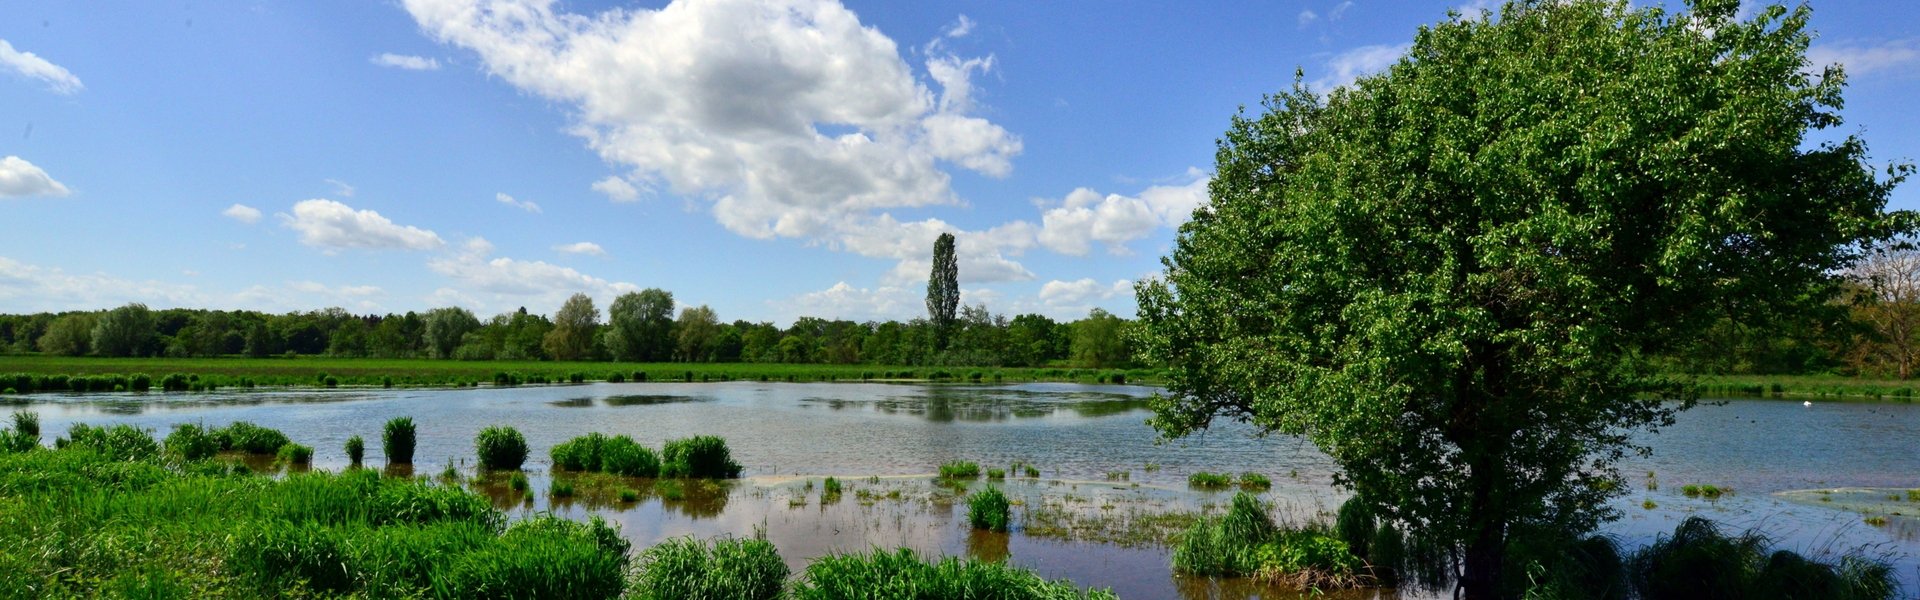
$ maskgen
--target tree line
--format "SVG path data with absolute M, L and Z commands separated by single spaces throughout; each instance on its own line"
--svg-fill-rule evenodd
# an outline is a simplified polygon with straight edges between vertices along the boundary
M 574 294 L 550 317 L 523 308 L 483 319 L 465 308 L 450 307 L 400 314 L 355 314 L 340 307 L 280 314 L 244 310 L 152 309 L 137 303 L 100 311 L 0 315 L 0 351 L 12 354 L 124 357 L 312 356 L 473 360 L 551 360 L 574 361 L 823 363 L 931 366 L 1031 366 L 1064 365 L 1093 368 L 1132 367 L 1126 332 L 1131 322 L 1096 308 L 1080 320 L 1061 322 L 1040 314 L 1021 314 L 1011 318 L 989 311 L 985 305 L 961 306 L 945 328 L 924 317 L 906 321 L 863 321 L 801 317 L 784 329 L 770 322 L 722 321 L 710 306 L 677 306 L 670 291 L 648 289 L 617 296 L 604 312 L 585 294 Z

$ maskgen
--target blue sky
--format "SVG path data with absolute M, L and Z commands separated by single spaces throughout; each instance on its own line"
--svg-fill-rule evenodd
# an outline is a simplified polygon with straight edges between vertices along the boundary
M 683 304 L 709 304 L 725 319 L 788 321 L 800 314 L 866 320 L 920 316 L 930 243 L 942 230 L 959 233 L 965 299 L 1009 315 L 1031 311 L 1071 319 L 1096 306 L 1131 316 L 1130 282 L 1155 272 L 1177 226 L 1203 197 L 1215 141 L 1236 109 L 1288 85 L 1296 67 L 1319 87 L 1338 85 L 1391 63 L 1421 24 L 1439 21 L 1461 2 L 1298 0 L 1220 3 L 681 0 L 671 3 L 409 0 L 405 2 L 124 3 L 106 11 L 86 3 L 9 2 L 0 13 L 0 312 L 95 309 L 137 300 L 151 305 L 290 311 L 334 306 L 379 314 L 459 304 L 484 315 L 518 308 L 550 314 L 568 294 L 586 291 L 603 307 L 621 291 L 660 286 Z M 1919 158 L 1920 3 L 1817 2 L 1814 59 L 1849 66 L 1845 131 L 1864 134 L 1877 162 Z M 1920 208 L 1912 183 L 1896 192 L 1895 208 Z

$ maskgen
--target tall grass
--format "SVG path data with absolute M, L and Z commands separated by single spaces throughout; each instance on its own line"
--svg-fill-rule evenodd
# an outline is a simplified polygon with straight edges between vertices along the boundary
M 1669 536 L 1663 536 L 1648 547 L 1634 553 L 1627 563 L 1627 570 L 1633 589 L 1640 597 L 1649 600 L 1695 598 L 1704 600 L 1746 598 L 1763 600 L 1797 598 L 1825 598 L 1837 600 L 1881 600 L 1893 598 L 1898 589 L 1890 565 L 1856 556 L 1844 556 L 1837 565 L 1817 562 L 1785 550 L 1767 552 L 1768 539 L 1756 534 L 1728 535 L 1704 518 L 1689 517 Z
M 980 477 L 980 468 L 977 463 L 961 460 L 963 461 L 954 461 L 943 464 L 939 467 L 939 477 L 947 479 L 974 479 Z
M 360 436 L 355 435 L 348 438 L 344 444 L 343 448 L 349 459 L 351 465 L 356 467 L 362 464 L 365 450 L 364 441 Z
M 236 421 L 225 427 L 214 430 L 213 434 L 219 442 L 221 451 L 241 452 L 258 455 L 274 455 L 291 440 L 283 433 L 277 430 L 260 426 L 244 421 Z
M 772 544 L 763 539 L 721 539 L 705 542 L 689 538 L 674 538 L 648 548 L 638 556 L 628 595 L 637 600 L 669 600 L 706 598 L 752 600 L 770 600 L 781 598 L 789 571 Z
M 528 447 L 524 436 L 514 428 L 506 426 L 490 426 L 480 431 L 475 438 L 476 453 L 481 468 L 493 470 L 519 470 L 528 456 Z
M 188 461 L 202 460 L 214 456 L 221 448 L 220 441 L 215 433 L 198 424 L 183 423 L 175 426 L 173 431 L 164 439 L 164 448 L 167 453 L 181 460 Z
M 1111 591 L 1096 589 L 1083 591 L 1068 580 L 1049 581 L 1030 571 L 998 563 L 974 561 L 948 557 L 934 563 L 923 561 L 912 550 L 903 548 L 895 551 L 876 550 L 866 554 L 831 555 L 814 560 L 791 589 L 789 597 L 795 600 L 837 600 L 850 598 L 927 599 L 969 599 L 1014 598 L 1051 600 L 1084 599 L 1118 599 Z
M 38 414 L 26 411 L 16 411 L 11 415 L 12 425 L 11 429 L 0 431 L 0 452 L 25 452 L 38 447 L 40 439 L 40 430 Z
M 1371 584 L 1374 580 L 1364 561 L 1353 553 L 1348 544 L 1323 527 L 1305 526 L 1281 528 L 1272 522 L 1264 505 L 1246 492 L 1236 493 L 1227 514 L 1195 523 L 1182 537 L 1172 556 L 1175 571 L 1197 575 L 1253 577 L 1312 589 L 1357 587 Z
M 408 465 L 412 464 L 416 443 L 416 427 L 411 417 L 397 417 L 388 421 L 384 426 L 382 436 L 383 450 L 389 464 L 397 464 Z
M 742 466 L 732 460 L 729 450 L 724 439 L 714 436 L 696 436 L 691 438 L 670 440 L 664 445 L 662 453 L 661 476 L 668 477 L 721 479 L 739 477 Z
M 1008 531 L 1010 523 L 1010 504 L 1008 498 L 999 488 L 989 485 L 983 490 L 968 496 L 968 520 L 972 528 L 1001 532 Z
M 654 477 L 660 473 L 660 458 L 654 451 L 639 444 L 626 435 L 609 437 L 599 433 L 589 433 L 554 446 L 549 453 L 556 468 L 575 471 L 599 472 L 636 477 Z

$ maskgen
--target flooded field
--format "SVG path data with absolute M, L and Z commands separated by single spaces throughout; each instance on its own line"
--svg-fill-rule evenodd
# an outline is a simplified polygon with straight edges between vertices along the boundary
M 437 476 L 450 461 L 465 481 L 511 513 L 598 514 L 621 525 L 626 536 L 642 547 L 674 536 L 766 535 L 795 568 L 822 554 L 902 546 L 928 553 L 998 558 L 1085 586 L 1112 587 L 1125 598 L 1286 598 L 1297 594 L 1240 582 L 1175 577 L 1163 540 L 1234 493 L 1188 489 L 1187 476 L 1197 471 L 1262 473 L 1274 481 L 1265 494 L 1282 519 L 1310 519 L 1332 511 L 1345 496 L 1331 485 L 1331 463 L 1308 444 L 1291 437 L 1255 437 L 1247 427 L 1223 422 L 1207 435 L 1159 444 L 1145 424 L 1149 387 L 1058 384 L 996 385 L 797 383 L 602 384 L 463 390 L 271 391 L 184 395 L 46 395 L 11 399 L 40 414 L 49 440 L 75 422 L 135 424 L 163 434 L 176 422 L 222 425 L 239 419 L 278 429 L 315 448 L 314 467 L 333 470 L 347 465 L 342 443 L 353 434 L 368 438 L 368 464 L 383 465 L 377 442 L 382 422 L 409 415 L 420 425 L 415 470 Z M 1624 465 L 1630 492 L 1616 504 L 1624 517 L 1607 528 L 1630 546 L 1644 544 L 1690 515 L 1701 514 L 1739 528 L 1759 528 L 1784 547 L 1814 554 L 1860 549 L 1890 557 L 1908 590 L 1920 589 L 1920 522 L 1903 490 L 1920 487 L 1920 409 L 1908 404 L 1817 404 L 1764 400 L 1739 400 L 1686 412 L 1675 427 L 1650 440 L 1655 454 Z M 550 472 L 547 449 L 571 437 L 594 431 L 629 435 L 647 445 L 698 434 L 725 436 L 747 477 L 730 483 L 666 482 Z M 964 522 L 966 488 L 988 485 L 986 478 L 956 485 L 932 477 L 939 464 L 969 460 L 989 469 L 1031 463 L 1037 478 L 1016 469 L 999 482 L 1015 500 L 1013 533 L 971 532 Z M 527 467 L 530 493 L 510 488 L 504 475 L 475 473 L 473 435 L 489 425 L 512 425 L 524 433 L 533 451 Z M 1686 496 L 1687 485 L 1710 485 L 1733 490 L 1715 499 Z M 556 476 L 577 491 L 567 499 L 546 493 Z M 837 496 L 823 489 L 827 475 L 845 484 Z

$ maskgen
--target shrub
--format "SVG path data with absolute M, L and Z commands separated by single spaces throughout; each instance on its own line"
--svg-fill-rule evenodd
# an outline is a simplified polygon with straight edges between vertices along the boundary
M 244 421 L 236 421 L 223 428 L 216 430 L 214 435 L 219 439 L 221 451 L 233 451 L 259 455 L 273 455 L 283 446 L 290 443 L 290 439 L 280 431 L 260 426 Z
M 1336 515 L 1335 528 L 1336 536 L 1352 548 L 1354 553 L 1360 556 L 1368 556 L 1369 545 L 1377 533 L 1377 519 L 1368 505 L 1356 494 L 1347 500 L 1339 507 Z
M 1231 486 L 1233 482 L 1233 478 L 1229 475 L 1225 474 L 1219 474 L 1201 471 L 1191 474 L 1188 480 L 1190 486 L 1200 488 L 1223 488 Z
M 624 383 L 626 380 L 626 375 L 619 372 L 614 372 L 607 377 L 607 382 L 612 383 Z
M 41 434 L 40 422 L 38 413 L 24 410 L 19 410 L 11 414 L 12 430 L 17 434 L 30 438 L 37 444 Z
M 568 375 L 569 382 L 576 384 L 584 383 L 586 377 L 584 373 L 580 372 L 573 372 Z
M 389 464 L 412 464 L 416 442 L 416 426 L 410 417 L 396 417 L 385 424 L 382 436 L 383 450 Z
M 173 430 L 164 440 L 164 447 L 167 453 L 184 461 L 195 461 L 210 458 L 220 450 L 220 443 L 214 434 L 198 424 L 183 423 L 175 426 Z
M 662 477 L 718 478 L 736 478 L 743 468 L 731 459 L 729 450 L 725 441 L 718 436 L 696 436 L 689 438 L 669 441 L 664 445 L 660 470 Z
M 362 463 L 364 456 L 364 441 L 360 436 L 356 435 L 347 439 L 344 445 L 344 449 L 349 459 L 351 464 L 356 466 Z
M 289 443 L 282 446 L 276 453 L 276 459 L 280 462 L 290 465 L 303 466 L 310 465 L 313 452 L 312 447 L 294 443 Z
M 628 594 L 639 600 L 660 600 L 690 598 L 720 598 L 750 600 L 770 600 L 781 598 L 789 570 L 772 544 L 762 539 L 723 539 L 705 542 L 686 537 L 667 540 L 641 552 Z
M 1033 572 L 1003 564 L 948 557 L 937 563 L 923 562 L 912 550 L 903 548 L 896 551 L 876 550 L 868 554 L 829 555 L 816 560 L 808 566 L 801 579 L 793 585 L 789 597 L 795 600 L 834 600 L 848 598 L 979 598 L 1118 599 L 1111 591 L 1096 589 L 1083 592 L 1068 580 L 1048 581 Z
M 481 468 L 497 470 L 517 470 L 523 465 L 528 453 L 528 446 L 522 434 L 512 427 L 492 426 L 484 429 L 477 434 L 475 441 L 476 451 Z
M 980 468 L 976 463 L 968 461 L 953 461 L 939 466 L 939 477 L 950 479 L 973 479 L 980 476 Z
M 136 392 L 146 392 L 151 389 L 152 379 L 148 374 L 140 373 L 132 376 L 129 380 L 129 389 Z
M 1767 539 L 1752 533 L 1735 536 L 1724 535 L 1711 521 L 1698 517 L 1689 517 L 1669 536 L 1664 536 L 1637 552 L 1627 562 L 1628 579 L 1640 598 L 1659 600 L 1671 598 L 1830 598 L 1840 600 L 1893 598 L 1897 587 L 1889 565 L 1857 556 L 1842 556 L 1838 565 L 1821 564 L 1785 550 L 1766 553 Z
M 968 520 L 972 528 L 1003 532 L 1008 531 L 1010 522 L 1010 504 L 1006 495 L 997 488 L 989 485 L 983 491 L 972 494 L 968 499 Z

